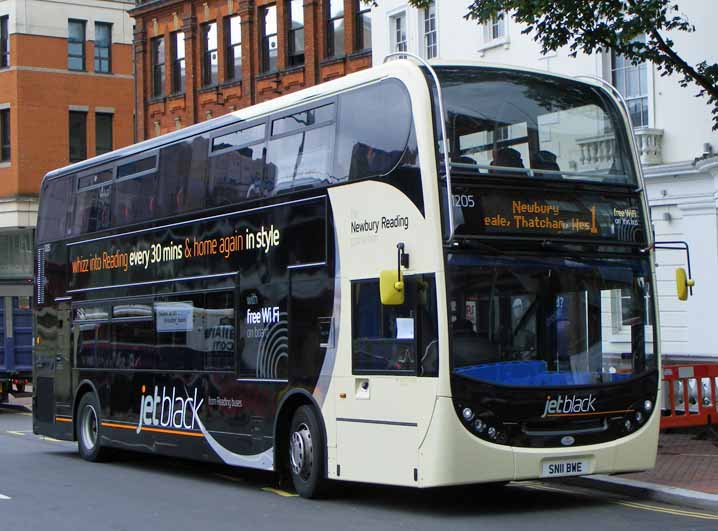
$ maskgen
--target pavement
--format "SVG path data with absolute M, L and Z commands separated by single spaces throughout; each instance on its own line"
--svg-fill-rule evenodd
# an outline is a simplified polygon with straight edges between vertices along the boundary
M 582 485 L 593 485 L 595 488 L 637 496 L 663 502 L 718 511 L 718 436 L 714 433 L 702 428 L 689 431 L 669 431 L 660 433 L 658 452 L 655 469 L 643 472 L 609 476 L 598 475 L 567 481 L 571 484 Z

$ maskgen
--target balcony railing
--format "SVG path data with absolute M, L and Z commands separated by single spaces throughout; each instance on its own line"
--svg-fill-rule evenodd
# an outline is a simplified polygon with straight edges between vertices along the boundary
M 608 170 L 613 164 L 616 146 L 614 135 L 603 135 L 583 139 L 576 141 L 580 148 L 580 154 L 579 167 L 583 169 L 588 168 L 595 170 Z M 662 163 L 662 145 L 663 129 L 637 128 L 634 131 L 640 159 L 642 165 L 654 165 Z

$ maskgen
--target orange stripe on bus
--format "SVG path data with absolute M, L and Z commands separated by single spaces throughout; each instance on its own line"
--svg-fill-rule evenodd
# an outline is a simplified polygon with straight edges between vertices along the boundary
M 57 417 L 56 415 L 55 420 L 57 422 L 59 422 L 72 423 L 73 421 L 71 417 L 70 418 L 64 417 Z
M 160 433 L 202 438 L 205 436 L 201 433 L 193 432 L 185 432 L 176 430 L 172 430 L 148 427 L 142 426 L 142 431 L 156 432 Z M 123 429 L 136 430 L 136 426 L 128 425 L 118 424 L 107 422 L 103 422 L 100 424 L 104 427 L 107 427 Z
M 599 412 L 585 413 L 578 413 L 556 414 L 549 414 L 545 417 L 551 417 L 584 416 L 588 416 L 605 415 L 623 413 L 629 413 L 635 411 L 631 409 L 626 410 L 604 411 Z

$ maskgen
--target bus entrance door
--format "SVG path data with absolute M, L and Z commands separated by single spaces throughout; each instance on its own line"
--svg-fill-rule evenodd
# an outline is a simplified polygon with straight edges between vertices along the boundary
M 341 478 L 401 485 L 415 485 L 418 480 L 418 449 L 425 416 L 431 412 L 435 395 L 434 378 L 423 378 L 436 370 L 436 362 L 429 359 L 436 356 L 435 293 L 433 276 L 429 275 L 404 276 L 406 297 L 402 304 L 390 306 L 381 304 L 378 279 L 353 281 L 351 285 L 352 309 L 351 375 L 340 379 L 339 398 L 337 402 L 337 461 Z

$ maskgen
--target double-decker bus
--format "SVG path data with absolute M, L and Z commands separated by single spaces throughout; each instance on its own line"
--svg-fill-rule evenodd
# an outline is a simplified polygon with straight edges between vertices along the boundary
M 43 179 L 37 235 L 33 422 L 35 433 L 78 442 L 80 455 L 89 461 L 103 460 L 112 449 L 130 449 L 286 473 L 302 496 L 317 496 L 333 479 L 422 487 L 641 470 L 654 466 L 658 432 L 659 338 L 652 242 L 646 198 L 627 111 L 606 85 L 527 70 L 471 64 L 427 64 L 404 58 L 51 172 Z

